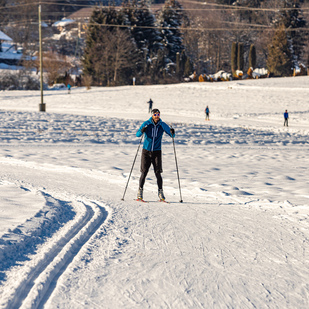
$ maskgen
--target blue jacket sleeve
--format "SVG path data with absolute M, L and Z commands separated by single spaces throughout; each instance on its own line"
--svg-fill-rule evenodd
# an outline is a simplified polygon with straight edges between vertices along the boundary
M 140 127 L 136 134 L 137 137 L 141 137 L 143 133 L 141 132 L 142 128 L 143 128 L 147 125 L 147 121 L 145 121 Z
M 175 134 L 172 135 L 170 131 L 170 127 L 165 123 L 164 122 L 161 124 L 164 131 L 171 137 L 175 137 Z

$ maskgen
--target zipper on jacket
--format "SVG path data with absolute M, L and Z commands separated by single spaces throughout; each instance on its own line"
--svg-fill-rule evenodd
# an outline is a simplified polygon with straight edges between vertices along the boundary
M 154 151 L 154 145 L 156 136 L 157 138 L 158 127 L 157 125 L 159 124 L 155 124 L 153 129 L 152 130 L 153 141 L 152 142 L 152 150 L 150 151 Z

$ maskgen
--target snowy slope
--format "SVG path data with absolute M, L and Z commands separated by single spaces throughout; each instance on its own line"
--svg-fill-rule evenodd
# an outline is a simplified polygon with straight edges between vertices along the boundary
M 308 308 L 309 304 L 309 236 L 308 231 L 309 197 L 307 172 L 308 168 L 309 140 L 308 77 L 220 83 L 193 83 L 189 84 L 108 88 L 73 89 L 70 96 L 65 90 L 45 92 L 46 113 L 38 113 L 40 93 L 31 91 L 0 92 L 0 169 L 0 308 L 301 308 Z M 155 178 L 151 169 L 146 181 L 144 194 L 149 203 L 141 204 L 133 201 L 138 187 L 140 157 L 138 156 L 124 201 L 121 200 L 139 141 L 134 135 L 141 123 L 149 117 L 147 101 L 151 98 L 161 111 L 162 120 L 175 127 L 177 156 L 184 203 L 179 203 L 179 193 L 172 140 L 166 135 L 163 141 L 163 174 L 165 194 L 171 204 L 158 203 Z M 283 128 L 283 113 L 286 108 L 290 113 L 290 128 Z M 206 105 L 210 107 L 210 122 L 205 122 L 203 113 Z

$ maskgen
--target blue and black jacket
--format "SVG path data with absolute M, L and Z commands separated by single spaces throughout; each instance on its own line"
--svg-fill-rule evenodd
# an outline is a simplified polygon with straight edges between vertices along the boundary
M 151 118 L 143 123 L 137 132 L 136 135 L 138 137 L 142 136 L 143 133 L 140 131 L 146 126 L 148 127 L 147 128 L 145 132 L 145 137 L 143 145 L 143 148 L 149 151 L 154 151 L 161 150 L 161 146 L 162 138 L 164 132 L 168 134 L 169 136 L 174 137 L 175 135 L 176 134 L 172 135 L 170 131 L 170 127 L 160 119 L 157 124 L 155 124 L 151 116 Z

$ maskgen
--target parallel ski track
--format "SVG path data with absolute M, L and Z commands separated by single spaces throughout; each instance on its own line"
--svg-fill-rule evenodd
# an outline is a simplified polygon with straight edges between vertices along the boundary
M 84 208 L 82 213 L 79 218 L 72 223 L 72 227 L 52 243 L 52 248 L 47 251 L 35 265 L 31 265 L 25 280 L 19 283 L 20 284 L 11 291 L 13 295 L 7 303 L 4 308 L 10 309 L 17 308 L 42 308 L 56 287 L 55 283 L 73 261 L 75 256 L 104 222 L 109 214 L 104 207 L 93 201 L 77 201 L 74 205 L 79 208 Z

